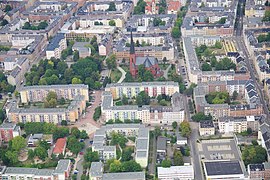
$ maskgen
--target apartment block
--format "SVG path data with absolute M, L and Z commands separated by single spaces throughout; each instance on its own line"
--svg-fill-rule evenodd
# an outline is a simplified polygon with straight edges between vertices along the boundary
M 67 42 L 64 34 L 62 33 L 60 33 L 55 36 L 54 37 L 51 41 L 47 47 L 46 52 L 46 58 L 49 59 L 53 58 L 60 59 L 61 57 L 61 52 L 65 49 L 67 48 Z
M 218 119 L 218 125 L 220 134 L 221 133 L 240 133 L 244 131 L 247 131 L 248 128 L 250 128 L 254 131 L 258 131 L 259 121 L 260 117 L 258 115 L 257 117 L 253 116 L 249 116 L 245 117 L 222 117 Z
M 172 95 L 171 102 L 172 106 L 145 106 L 139 107 L 135 105 L 113 106 L 113 100 L 111 92 L 106 91 L 103 93 L 102 100 L 101 111 L 104 116 L 106 121 L 113 120 L 122 120 L 120 121 L 129 120 L 133 120 L 137 119 L 141 120 L 142 123 L 147 124 L 153 124 L 158 125 L 165 124 L 170 125 L 175 121 L 180 123 L 185 119 L 185 115 L 183 102 L 182 95 L 181 95 L 177 92 Z
M 199 132 L 200 136 L 208 136 L 215 135 L 215 127 L 213 123 L 213 121 L 209 120 L 203 120 L 205 121 L 200 121 L 199 126 Z
M 92 162 L 91 164 L 90 173 L 89 171 L 90 180 L 111 180 L 116 178 L 117 176 L 117 179 L 126 180 L 145 180 L 145 172 L 128 172 L 110 173 L 104 173 L 104 169 L 103 164 L 102 162 Z
M 129 98 L 136 97 L 141 91 L 145 91 L 150 97 L 155 97 L 159 95 L 165 94 L 171 96 L 176 92 L 179 92 L 179 88 L 178 83 L 170 81 L 168 82 L 150 82 L 134 83 L 108 84 L 105 89 L 105 91 L 109 91 L 112 93 L 113 99 L 117 99 L 122 97 L 124 94 Z
M 85 101 L 89 101 L 89 98 L 88 85 L 78 84 L 70 84 L 68 85 L 54 85 L 34 86 L 25 86 L 23 87 L 19 90 L 22 104 L 23 103 L 34 102 L 43 102 L 44 100 L 47 96 L 49 92 L 54 92 L 57 94 L 57 98 L 63 98 L 67 99 L 72 100 L 77 96 L 83 96 L 83 97 Z
M 0 126 L 0 141 L 3 142 L 8 142 L 14 138 L 14 137 L 19 136 L 21 135 L 21 131 L 20 126 L 15 125 L 17 124 L 11 123 L 2 123 Z
M 250 179 L 264 179 L 265 177 L 265 173 L 264 164 L 249 164 L 247 168 L 247 169 L 249 176 Z
M 131 136 L 136 137 L 135 148 L 135 161 L 141 165 L 142 167 L 146 167 L 148 165 L 149 137 L 149 130 L 144 125 L 136 124 L 110 124 L 112 125 L 108 125 L 104 126 L 97 130 L 94 136 L 92 148 L 93 151 L 97 151 L 99 154 L 100 159 L 105 160 L 109 159 L 116 158 L 116 147 L 114 146 L 110 146 L 106 145 L 107 137 L 111 135 L 111 132 L 114 132 L 119 133 L 125 136 Z
M 61 159 L 63 160 L 59 160 L 57 165 L 55 169 L 45 169 L 31 168 L 13 167 L 9 167 L 1 166 L 0 168 L 2 171 L 0 175 L 2 175 L 2 179 L 4 180 L 17 179 L 34 179 L 53 180 L 64 180 L 69 178 L 69 174 L 71 169 L 71 161 L 68 159 Z
M 19 108 L 16 103 L 12 103 L 11 106 L 6 109 L 8 120 L 11 122 L 17 123 L 19 122 L 23 123 L 30 122 L 45 122 L 50 123 L 59 124 L 63 121 L 61 120 L 65 120 L 69 123 L 75 123 L 81 116 L 86 107 L 86 105 L 85 96 L 79 95 L 73 98 L 73 100 L 67 108 Z

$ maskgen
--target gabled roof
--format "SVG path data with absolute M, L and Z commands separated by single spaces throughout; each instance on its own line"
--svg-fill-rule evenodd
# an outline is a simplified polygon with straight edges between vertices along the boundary
M 53 153 L 56 154 L 61 154 L 63 152 L 66 145 L 66 138 L 61 138 L 57 139 L 55 146 L 53 150 Z

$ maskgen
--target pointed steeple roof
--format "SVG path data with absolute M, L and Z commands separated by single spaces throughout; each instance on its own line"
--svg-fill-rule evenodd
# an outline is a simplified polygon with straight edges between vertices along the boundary
M 131 31 L 131 37 L 130 50 L 130 54 L 135 54 L 135 49 L 133 39 L 132 32 L 132 28 Z

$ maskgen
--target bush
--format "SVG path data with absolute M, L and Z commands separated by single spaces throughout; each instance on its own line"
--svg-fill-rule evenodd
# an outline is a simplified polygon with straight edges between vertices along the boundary
M 100 118 L 101 114 L 101 106 L 97 106 L 99 107 L 95 108 L 95 113 L 94 111 L 93 119 L 96 121 Z

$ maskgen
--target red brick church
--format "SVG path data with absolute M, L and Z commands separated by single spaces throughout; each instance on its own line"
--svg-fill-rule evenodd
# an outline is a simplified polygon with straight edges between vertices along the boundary
M 135 48 L 133 40 L 132 32 L 131 30 L 131 35 L 130 52 L 130 72 L 133 77 L 136 77 L 138 73 L 138 66 L 140 65 L 144 65 L 145 69 L 150 71 L 154 77 L 160 77 L 163 75 L 163 71 L 159 67 L 157 59 L 154 57 L 147 56 L 145 57 L 137 57 L 135 52 Z

